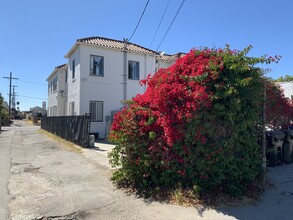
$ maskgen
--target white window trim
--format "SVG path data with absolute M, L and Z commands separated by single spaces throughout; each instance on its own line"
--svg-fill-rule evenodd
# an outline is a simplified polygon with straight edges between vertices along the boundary
M 128 79 L 133 80 L 139 80 L 140 78 L 140 63 L 139 61 L 129 60 L 128 61 Z M 138 64 L 138 73 L 136 77 L 134 74 L 133 72 L 131 77 L 130 72 L 129 66 L 132 64 L 130 63 L 134 63 Z

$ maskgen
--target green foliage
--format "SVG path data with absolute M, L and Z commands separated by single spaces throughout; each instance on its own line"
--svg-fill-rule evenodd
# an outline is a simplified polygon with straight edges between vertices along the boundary
M 293 82 L 293 76 L 289 75 L 285 75 L 284 77 L 282 76 L 275 80 L 275 82 Z
M 0 117 L 2 117 L 2 125 L 9 125 L 9 119 L 8 110 L 3 107 L 3 103 L 4 99 L 1 93 L 0 94 Z
M 269 58 L 264 57 L 256 58 L 246 56 L 251 49 L 250 45 L 242 51 L 231 50 L 228 45 L 225 49 L 209 49 L 191 50 L 185 57 L 178 59 L 175 64 L 167 69 L 160 69 L 153 77 L 149 77 L 142 82 L 148 85 L 146 93 L 138 96 L 125 108 L 115 115 L 109 139 L 118 145 L 109 155 L 112 166 L 117 168 L 111 180 L 120 185 L 132 186 L 145 195 L 157 189 L 172 190 L 180 185 L 179 187 L 196 190 L 195 194 L 200 194 L 218 191 L 235 196 L 240 196 L 244 194 L 248 186 L 255 181 L 261 172 L 261 162 L 259 140 L 262 107 L 264 90 L 263 71 L 255 66 L 260 63 L 267 63 L 278 61 L 279 57 Z

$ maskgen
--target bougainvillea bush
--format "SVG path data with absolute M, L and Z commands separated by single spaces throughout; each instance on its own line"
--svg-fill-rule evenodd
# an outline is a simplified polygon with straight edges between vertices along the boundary
M 147 85 L 146 93 L 137 96 L 127 103 L 126 107 L 115 115 L 109 139 L 118 145 L 109 155 L 111 164 L 117 168 L 113 175 L 112 180 L 119 185 L 130 186 L 146 194 L 154 189 L 171 190 L 179 186 L 193 190 L 199 193 L 219 191 L 232 195 L 242 195 L 261 173 L 261 149 L 258 143 L 259 139 L 264 92 L 263 71 L 255 65 L 277 61 L 280 57 L 248 57 L 247 53 L 251 50 L 250 46 L 241 51 L 231 50 L 228 45 L 225 49 L 211 49 L 207 48 L 193 49 L 182 58 L 178 59 L 174 65 L 166 69 L 160 69 L 157 73 L 140 82 Z
M 288 129 L 288 126 L 293 124 L 293 104 L 292 100 L 285 98 L 283 90 L 281 89 L 279 85 L 270 80 L 265 80 L 266 90 L 266 124 L 268 128 L 275 130 L 284 130 Z

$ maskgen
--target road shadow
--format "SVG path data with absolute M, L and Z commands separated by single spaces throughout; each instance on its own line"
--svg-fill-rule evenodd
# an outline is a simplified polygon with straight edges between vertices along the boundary
M 282 166 L 272 167 L 268 168 L 267 179 L 267 183 L 265 187 L 265 191 L 259 200 L 255 200 L 247 198 L 240 202 L 235 204 L 219 206 L 214 208 L 217 211 L 229 216 L 232 216 L 237 219 L 244 220 L 248 219 L 251 220 L 277 220 L 275 219 L 289 220 L 293 219 L 293 206 L 292 208 L 293 200 L 293 164 L 286 165 L 284 163 Z
M 103 152 L 108 151 L 103 149 L 102 149 L 98 147 L 94 146 L 95 147 L 86 148 L 90 150 Z

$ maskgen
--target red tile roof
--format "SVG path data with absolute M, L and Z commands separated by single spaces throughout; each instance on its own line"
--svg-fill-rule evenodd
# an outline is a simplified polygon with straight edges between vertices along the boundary
M 168 54 L 164 54 L 157 57 L 157 60 L 169 62 L 175 61 L 177 58 L 180 58 L 185 56 L 185 53 L 180 52 L 172 55 Z
M 85 38 L 77 39 L 77 42 L 89 44 L 96 45 L 104 47 L 122 50 L 126 49 L 125 48 L 125 41 L 116 40 L 108 38 L 101 37 L 95 36 L 97 37 L 89 37 Z M 130 42 L 127 42 L 127 49 L 128 51 L 140 53 L 154 55 L 158 55 L 158 53 L 157 52 L 152 50 Z
M 61 64 L 63 65 L 56 66 L 55 69 L 63 69 L 67 67 L 67 64 Z

